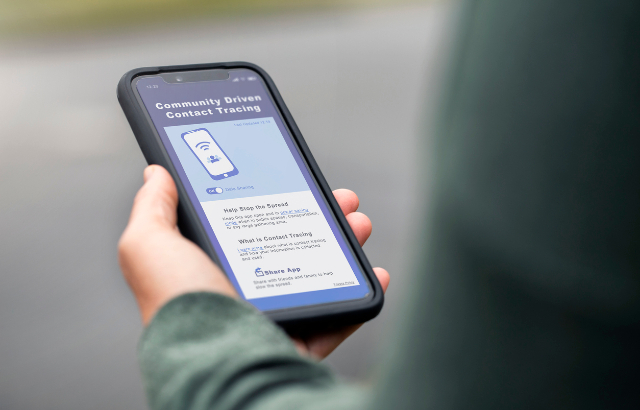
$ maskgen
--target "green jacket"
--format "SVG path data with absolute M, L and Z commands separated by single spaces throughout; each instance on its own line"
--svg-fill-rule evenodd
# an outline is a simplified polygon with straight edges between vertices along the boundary
M 475 0 L 466 3 L 432 161 L 436 176 L 423 255 L 417 262 L 411 289 L 389 347 L 381 378 L 370 391 L 344 384 L 322 365 L 299 356 L 283 332 L 246 304 L 213 294 L 186 294 L 164 306 L 149 326 L 140 345 L 141 366 L 152 410 L 251 409 L 359 409 L 638 408 L 640 395 L 640 0 Z
M 150 405 L 152 409 L 319 409 L 354 409 L 364 406 L 366 395 L 336 378 L 328 368 L 311 360 L 301 357 L 286 334 L 247 303 L 212 293 L 192 293 L 174 299 L 161 309 L 145 332 L 141 342 L 140 357 Z

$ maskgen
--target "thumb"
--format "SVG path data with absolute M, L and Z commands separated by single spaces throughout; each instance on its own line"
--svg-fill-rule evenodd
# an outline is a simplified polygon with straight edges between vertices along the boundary
M 177 217 L 178 193 L 174 182 L 170 174 L 162 167 L 158 165 L 149 165 L 144 172 L 144 184 L 135 197 L 130 219 L 128 225 L 147 228 L 153 227 L 174 229 L 177 222 Z

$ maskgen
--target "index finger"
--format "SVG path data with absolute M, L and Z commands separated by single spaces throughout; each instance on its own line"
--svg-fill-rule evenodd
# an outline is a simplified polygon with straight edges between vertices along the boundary
M 358 209 L 359 205 L 359 199 L 357 195 L 353 191 L 346 189 L 335 189 L 333 193 L 344 214 L 347 215 L 354 212 Z

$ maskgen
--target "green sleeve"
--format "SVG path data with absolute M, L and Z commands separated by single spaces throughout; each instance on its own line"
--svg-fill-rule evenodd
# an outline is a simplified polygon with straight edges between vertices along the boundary
M 191 293 L 179 297 L 171 301 L 161 309 L 146 330 L 139 347 L 139 356 L 149 404 L 152 410 L 247 409 L 281 409 L 285 408 L 308 409 L 326 408 L 339 409 L 358 409 L 364 405 L 364 392 L 340 382 L 326 366 L 300 356 L 286 334 L 255 309 L 243 302 L 212 293 Z

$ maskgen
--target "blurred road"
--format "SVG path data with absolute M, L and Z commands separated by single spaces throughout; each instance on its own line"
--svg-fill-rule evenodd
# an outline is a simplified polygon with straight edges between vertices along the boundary
M 116 242 L 125 224 L 134 193 L 140 184 L 144 160 L 116 101 L 115 86 L 124 71 L 141 66 L 237 60 L 258 63 L 273 76 L 332 188 L 349 187 L 361 195 L 361 209 L 373 220 L 374 232 L 365 250 L 373 265 L 387 267 L 393 278 L 383 315 L 363 328 L 328 359 L 329 364 L 345 376 L 366 379 L 376 362 L 380 341 L 394 312 L 402 305 L 402 289 L 410 272 L 410 254 L 426 182 L 417 154 L 429 144 L 418 130 L 428 128 L 441 82 L 454 8 L 450 3 L 435 3 L 399 8 L 285 15 L 224 21 L 216 20 L 75 38 L 70 37 L 44 38 L 0 43 L 0 76 L 3 92 L 0 101 L 0 351 L 0 408 L 58 410 L 146 409 L 136 361 L 136 346 L 141 330 L 136 307 L 116 264 Z

